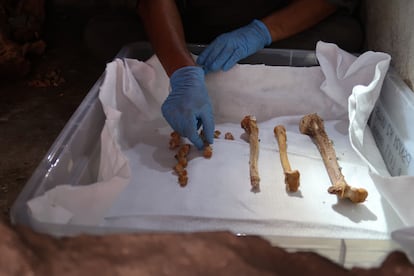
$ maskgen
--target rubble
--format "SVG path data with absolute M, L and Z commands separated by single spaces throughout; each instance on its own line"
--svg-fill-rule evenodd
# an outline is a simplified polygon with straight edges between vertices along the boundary
M 47 44 L 41 39 L 43 24 L 45 17 L 45 5 L 44 0 L 22 0 L 18 1 L 4 0 L 0 0 L 0 78 L 20 78 L 25 76 L 29 73 L 31 66 L 29 55 L 43 55 Z

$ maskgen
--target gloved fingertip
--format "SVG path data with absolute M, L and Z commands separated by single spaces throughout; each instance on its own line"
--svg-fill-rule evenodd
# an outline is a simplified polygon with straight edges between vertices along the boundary
M 214 144 L 214 135 L 213 137 L 209 137 L 208 139 L 206 136 L 206 142 L 209 144 Z
M 205 139 L 208 144 L 213 144 L 214 142 L 214 133 L 211 135 L 206 135 Z
M 199 149 L 202 149 L 204 144 L 196 128 L 186 131 L 186 133 L 185 137 L 187 137 L 193 145 Z M 196 124 L 194 121 L 194 125 Z
M 205 59 L 204 56 L 199 55 L 196 60 L 196 63 L 201 66 L 205 65 L 204 64 Z
M 198 57 L 196 61 L 197 65 L 201 67 L 202 70 L 203 68 L 204 74 L 204 75 L 208 75 L 206 74 L 210 73 L 209 67 L 206 64 L 206 57 L 205 55 L 202 55 L 198 56 Z
M 230 69 L 234 67 L 234 65 L 236 64 L 227 62 L 223 67 L 222 70 L 226 72 L 230 70 Z
M 213 120 L 209 121 L 204 120 L 203 127 L 204 138 L 207 143 L 212 144 L 213 144 L 214 140 L 214 122 Z
M 223 64 L 222 63 L 220 60 L 217 60 L 211 64 L 210 65 L 209 67 L 208 65 L 208 70 L 212 72 L 216 72 L 222 69 Z
M 202 68 L 204 71 L 205 75 L 206 75 L 212 71 L 207 67 L 206 66 L 202 66 Z
M 208 47 L 204 49 L 199 55 L 196 60 L 196 63 L 200 65 L 205 65 L 206 60 L 208 56 L 209 56 L 211 51 L 211 47 Z
M 204 75 L 206 75 L 210 72 L 208 68 L 204 65 L 199 65 L 199 69 L 200 67 L 203 71 Z
M 204 148 L 204 144 L 202 140 L 198 135 L 197 137 L 193 137 L 193 139 L 188 138 L 190 139 L 190 140 L 198 150 L 202 150 Z

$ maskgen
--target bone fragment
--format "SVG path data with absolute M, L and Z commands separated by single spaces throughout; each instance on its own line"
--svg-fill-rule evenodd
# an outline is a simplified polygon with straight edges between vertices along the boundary
M 185 187 L 186 186 L 188 181 L 188 177 L 186 168 L 188 163 L 187 156 L 190 150 L 191 145 L 187 144 L 183 144 L 178 151 L 177 155 L 175 156 L 178 162 L 174 168 L 174 169 L 178 176 L 178 181 L 181 187 Z
M 171 149 L 175 149 L 179 147 L 181 143 L 181 137 L 179 133 L 175 131 L 173 131 L 170 135 L 169 148 Z
M 181 187 L 185 187 L 187 185 L 188 179 L 187 171 L 186 169 L 188 162 L 187 156 L 189 153 L 191 146 L 190 144 L 185 144 L 181 145 L 181 137 L 176 131 L 172 132 L 170 136 L 169 147 L 171 149 L 173 149 L 180 148 L 175 156 L 177 163 L 173 168 L 176 173 L 177 173 L 178 177 L 178 181 Z
M 212 157 L 213 150 L 211 146 L 212 145 L 206 144 L 203 151 L 203 156 L 208 159 Z
M 231 132 L 226 132 L 225 135 L 225 140 L 234 140 L 234 137 Z

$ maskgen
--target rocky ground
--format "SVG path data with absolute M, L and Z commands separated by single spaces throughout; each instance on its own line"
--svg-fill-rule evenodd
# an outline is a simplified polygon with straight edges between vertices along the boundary
M 16 276 L 33 275 L 124 275 L 245 275 L 365 275 L 387 276 L 398 275 L 414 275 L 414 268 L 400 251 L 391 253 L 378 268 L 365 269 L 355 268 L 347 270 L 314 253 L 308 252 L 289 253 L 280 248 L 272 246 L 266 241 L 258 237 L 237 237 L 232 234 L 223 232 L 180 234 L 173 233 L 155 234 L 132 234 L 97 236 L 79 236 L 71 238 L 56 239 L 49 236 L 34 233 L 30 230 L 22 228 L 12 228 L 0 223 L 0 234 L 2 238 L 0 245 L 0 275 Z

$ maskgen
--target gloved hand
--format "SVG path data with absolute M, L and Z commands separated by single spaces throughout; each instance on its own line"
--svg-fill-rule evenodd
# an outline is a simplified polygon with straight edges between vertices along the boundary
M 217 37 L 199 56 L 197 60 L 197 63 L 202 66 L 206 73 L 221 70 L 226 71 L 230 69 L 240 60 L 254 53 L 268 45 L 272 42 L 271 36 L 269 31 L 263 22 L 259 20 L 254 20 L 252 23 L 228 33 L 223 34 Z
M 186 137 L 199 149 L 204 148 L 204 143 L 198 133 L 198 129 L 202 124 L 203 128 L 204 138 L 209 144 L 213 144 L 214 130 L 214 119 L 210 99 L 205 84 L 204 72 L 202 68 L 195 66 L 186 66 L 177 70 L 172 74 L 170 79 L 171 91 L 169 95 L 162 105 L 161 109 L 164 117 L 173 129 L 178 132 L 181 136 Z

